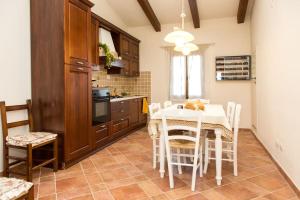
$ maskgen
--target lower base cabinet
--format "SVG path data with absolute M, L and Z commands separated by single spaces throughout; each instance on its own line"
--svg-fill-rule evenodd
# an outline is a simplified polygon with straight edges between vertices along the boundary
M 102 124 L 92 127 L 93 145 L 93 150 L 100 148 L 112 142 L 116 139 L 126 135 L 131 131 L 138 128 L 146 125 L 147 121 L 147 114 L 142 112 L 143 100 L 142 98 L 136 98 L 122 101 L 111 102 L 111 121 L 107 123 Z
M 110 123 L 106 123 L 104 124 L 98 125 L 93 127 L 92 133 L 93 137 L 93 147 L 96 148 L 101 147 L 106 141 L 109 136 Z

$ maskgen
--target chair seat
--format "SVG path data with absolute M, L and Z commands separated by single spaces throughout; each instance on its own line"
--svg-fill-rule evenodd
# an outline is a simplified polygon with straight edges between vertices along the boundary
M 184 140 L 173 140 L 171 141 L 170 142 L 170 146 L 174 148 L 187 149 L 194 149 L 195 147 L 195 142 Z
M 6 140 L 7 144 L 11 145 L 24 147 L 29 144 L 32 144 L 33 147 L 47 142 L 53 140 L 57 137 L 57 134 L 50 133 L 46 132 L 29 132 L 31 133 L 17 135 L 11 136 L 7 136 Z
M 18 198 L 27 193 L 33 185 L 32 183 L 22 180 L 13 178 L 0 177 L 0 199 L 3 200 L 13 200 Z

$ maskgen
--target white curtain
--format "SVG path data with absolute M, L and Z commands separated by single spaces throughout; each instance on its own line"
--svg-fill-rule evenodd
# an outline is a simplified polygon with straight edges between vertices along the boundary
M 170 97 L 171 100 L 183 100 L 187 98 L 189 99 L 196 98 L 202 98 L 204 95 L 203 91 L 204 89 L 204 74 L 203 57 L 200 52 L 195 53 L 188 56 L 185 56 L 180 53 L 175 52 L 170 50 Z
M 186 60 L 185 62 L 185 57 L 180 55 L 174 55 L 171 57 L 170 84 L 170 95 L 171 99 L 183 99 L 185 98 L 186 90 L 186 86 L 185 88 L 186 82 L 186 71 L 185 66 Z

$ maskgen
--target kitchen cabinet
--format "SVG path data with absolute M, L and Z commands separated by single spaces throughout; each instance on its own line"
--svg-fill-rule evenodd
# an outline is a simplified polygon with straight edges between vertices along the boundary
M 125 56 L 123 56 L 122 59 L 123 67 L 121 71 L 121 74 L 127 76 L 131 75 L 130 74 L 131 66 L 131 62 L 130 58 L 129 58 Z
M 92 48 L 91 55 L 91 62 L 92 66 L 96 66 L 99 65 L 99 45 L 98 47 L 99 41 L 99 22 L 96 18 L 92 17 L 91 22 L 91 50 Z
M 125 76 L 134 77 L 139 76 L 139 63 L 140 65 L 139 58 L 139 45 L 140 41 L 121 29 L 102 18 L 96 14 L 92 13 L 92 39 L 92 47 L 93 45 L 92 51 L 92 55 L 99 55 L 99 50 L 94 48 L 95 44 L 100 42 L 98 38 L 97 41 L 93 38 L 97 37 L 99 38 L 99 31 L 98 32 L 94 31 L 95 27 L 96 29 L 102 28 L 110 31 L 115 48 L 118 54 L 122 59 L 112 63 L 112 67 L 107 69 L 108 74 L 120 74 Z M 100 58 L 99 64 L 105 65 L 105 58 Z
M 139 104 L 139 99 L 131 99 L 133 100 L 129 100 L 129 108 L 130 112 L 129 117 L 130 121 L 130 125 L 136 125 L 139 121 L 139 111 L 140 113 Z
M 127 37 L 126 36 L 121 34 L 120 39 L 120 52 L 121 56 L 131 56 L 131 39 Z
M 139 120 L 139 123 L 147 123 L 147 114 L 143 113 L 143 98 L 141 98 L 138 100 L 139 106 L 138 104 L 139 108 L 139 112 L 138 116 Z
M 136 98 L 129 99 L 125 100 L 117 101 L 111 103 L 111 120 L 112 125 L 111 132 L 111 137 L 114 138 L 119 137 L 125 135 L 132 130 L 138 127 L 143 126 L 147 123 L 147 114 L 143 114 L 142 111 L 142 100 L 141 96 Z
M 139 42 L 136 41 L 124 35 L 122 35 L 120 37 L 120 41 L 121 49 L 120 51 L 123 63 L 124 63 L 124 67 L 122 71 L 122 74 L 126 76 L 130 76 L 134 77 L 135 76 L 139 76 Z
M 66 96 L 66 128 L 65 139 L 67 140 L 67 144 L 65 149 L 66 153 L 66 159 L 69 160 L 77 158 L 86 153 L 93 147 L 91 147 L 92 139 L 89 131 L 91 118 L 89 113 L 90 107 L 89 109 L 91 99 L 90 84 L 90 77 L 91 69 L 83 67 L 68 65 L 66 65 L 66 89 L 67 87 Z
M 66 49 L 65 57 L 66 63 L 71 64 L 85 66 L 89 65 L 88 55 L 90 50 L 90 38 L 91 18 L 91 14 L 90 7 L 83 2 L 85 1 L 75 0 L 70 0 L 66 2 L 65 15 L 65 29 L 66 33 L 65 42 L 65 51 Z
M 93 148 L 95 149 L 100 147 L 106 144 L 107 140 L 109 136 L 110 128 L 110 122 L 102 124 L 93 127 L 92 134 L 93 132 Z
M 59 161 L 60 167 L 68 167 L 92 151 L 93 147 L 91 130 L 92 126 L 91 73 L 91 52 L 92 48 L 91 41 L 91 8 L 94 4 L 87 0 L 30 0 L 31 38 L 31 64 L 33 115 L 34 127 L 35 131 L 45 131 L 59 134 Z
M 131 59 L 130 66 L 130 76 L 139 76 L 140 72 L 139 71 L 139 61 L 134 59 L 132 61 Z

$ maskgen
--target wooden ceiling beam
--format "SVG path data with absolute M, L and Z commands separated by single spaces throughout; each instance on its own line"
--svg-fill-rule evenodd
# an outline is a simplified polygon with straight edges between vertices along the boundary
M 161 25 L 152 8 L 148 0 L 137 0 L 144 12 L 148 19 L 152 25 L 156 32 L 160 32 L 161 30 Z
M 188 0 L 189 4 L 192 17 L 193 20 L 194 28 L 200 28 L 200 20 L 198 8 L 197 4 L 197 0 Z
M 248 2 L 248 0 L 240 0 L 239 5 L 237 17 L 237 20 L 238 24 L 243 23 L 244 23 L 247 10 Z

